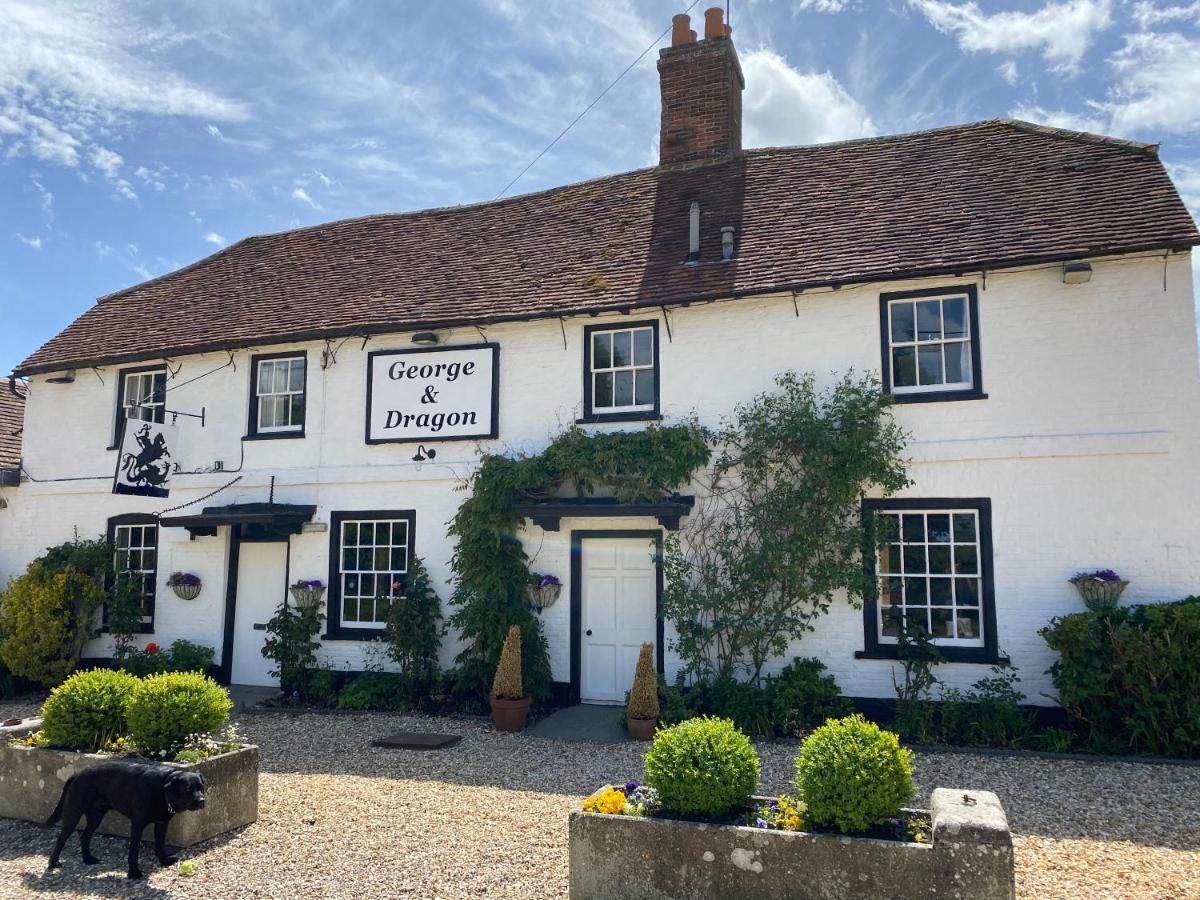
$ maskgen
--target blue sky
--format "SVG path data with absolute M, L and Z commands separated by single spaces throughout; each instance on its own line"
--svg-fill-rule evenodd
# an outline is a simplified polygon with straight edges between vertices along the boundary
M 445 0 L 441 3 L 176 0 L 170 2 L 0 0 L 0 370 L 5 372 L 87 308 L 97 296 L 182 266 L 242 237 L 367 213 L 447 205 L 492 198 L 686 6 L 686 0 Z M 747 82 L 744 129 L 746 146 L 799 144 L 898 132 L 1007 115 L 1160 143 L 1162 156 L 1194 214 L 1200 213 L 1200 3 L 1193 0 L 1009 0 L 733 0 L 732 23 Z M 651 52 L 512 191 L 527 191 L 653 164 L 657 158 L 658 83 Z

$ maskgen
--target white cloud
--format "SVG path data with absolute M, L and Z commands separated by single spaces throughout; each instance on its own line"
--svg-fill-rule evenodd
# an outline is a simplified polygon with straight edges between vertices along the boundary
M 1132 15 L 1139 26 L 1144 29 L 1158 24 L 1189 20 L 1200 23 L 1200 0 L 1187 5 L 1176 5 L 1160 6 L 1156 3 L 1145 0 L 1140 0 L 1134 4 Z
M 108 178 L 115 178 L 123 163 L 123 158 L 115 152 L 102 147 L 94 147 L 91 153 L 91 163 Z
M 93 241 L 93 247 L 99 256 L 103 258 L 114 252 L 114 248 L 110 245 L 102 241 Z
M 105 0 L 88 5 L 59 0 L 6 0 L 0 25 L 0 143 L 8 157 L 25 155 L 71 167 L 79 165 L 79 147 L 100 132 L 110 133 L 132 115 L 197 116 L 224 121 L 245 119 L 250 114 L 245 104 L 219 96 L 159 62 L 163 45 L 186 41 L 188 37 L 163 26 L 139 26 L 132 15 Z
M 1069 130 L 1104 134 L 1109 126 L 1103 117 L 1070 112 L 1065 110 L 1048 110 L 1036 105 L 1022 104 L 1013 109 L 1010 115 L 1015 118 Z
M 1184 164 L 1169 166 L 1168 170 L 1184 202 L 1189 208 L 1195 218 L 1200 222 L 1200 160 L 1192 164 Z
M 797 0 L 795 7 L 797 11 L 804 12 L 810 11 L 821 13 L 839 13 L 852 6 L 857 6 L 856 0 Z
M 301 187 L 295 187 L 291 193 L 291 197 L 307 204 L 314 209 L 319 210 L 323 208 L 319 204 L 315 202 L 305 189 Z
M 218 139 L 223 139 L 223 134 L 220 128 L 210 123 L 206 125 L 206 131 L 211 136 Z
M 215 232 L 210 231 L 203 236 L 204 241 L 215 245 L 219 247 L 224 247 L 227 242 L 223 236 Z
M 1040 9 L 1030 13 L 1007 11 L 990 14 L 984 13 L 976 2 L 958 3 L 945 0 L 909 0 L 938 31 L 956 36 L 962 49 L 968 52 L 1015 53 L 1025 51 L 1038 51 L 1059 69 L 1070 72 L 1077 68 L 1095 36 L 1112 25 L 1111 0 L 1062 0 L 1048 3 Z
M 830 73 L 803 73 L 790 66 L 785 59 L 770 50 L 761 49 L 748 52 L 742 60 L 746 89 L 743 102 L 744 118 L 744 144 L 748 147 L 777 146 L 826 142 L 875 135 L 876 128 L 863 106 L 849 94 Z
M 28 237 L 20 233 L 14 233 L 15 238 L 35 251 L 41 251 L 43 243 L 41 236 Z
M 1200 42 L 1176 33 L 1159 34 L 1144 32 L 1126 36 L 1124 47 L 1108 60 L 1117 75 L 1110 98 L 1102 107 L 1108 111 L 1113 129 L 1120 134 L 1151 130 L 1174 132 L 1190 131 L 1200 126 Z
M 1016 85 L 1019 78 L 1019 71 L 1016 63 L 1012 60 L 1007 60 L 996 69 L 1002 78 L 1010 85 Z
M 47 216 L 53 215 L 53 206 L 55 198 L 54 194 L 44 187 L 44 185 L 36 178 L 31 177 L 31 182 L 41 196 L 41 203 L 43 211 Z

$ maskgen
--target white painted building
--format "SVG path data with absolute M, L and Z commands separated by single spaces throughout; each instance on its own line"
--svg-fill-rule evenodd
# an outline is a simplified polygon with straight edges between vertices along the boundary
M 1126 602 L 1161 601 L 1200 592 L 1200 493 L 1194 473 L 1200 442 L 1200 400 L 1190 250 L 1200 239 L 1151 147 L 1004 121 L 827 147 L 740 151 L 740 69 L 723 31 L 692 44 L 684 26 L 660 61 L 664 100 L 662 166 L 493 204 L 358 220 L 244 241 L 179 272 L 106 298 L 16 370 L 29 383 L 19 488 L 0 488 L 0 580 L 16 574 L 50 544 L 108 532 L 148 574 L 147 633 L 160 645 L 181 637 L 215 647 L 225 676 L 238 684 L 268 681 L 261 625 L 297 578 L 329 582 L 329 632 L 321 653 L 338 668 L 362 669 L 367 637 L 380 633 L 366 584 L 400 577 L 415 552 L 448 599 L 452 546 L 445 532 L 480 452 L 539 451 L 569 422 L 590 429 L 636 428 L 691 416 L 712 424 L 791 369 L 830 378 L 849 369 L 880 371 L 899 402 L 894 415 L 909 430 L 912 485 L 895 502 L 908 530 L 902 600 L 932 624 L 949 657 L 943 679 L 965 687 L 1004 657 L 1018 668 L 1031 702 L 1048 703 L 1050 653 L 1037 632 L 1051 617 L 1083 608 L 1067 578 L 1079 569 L 1112 567 L 1131 581 Z M 520 535 L 535 569 L 563 579 L 563 599 L 542 614 L 555 679 L 569 696 L 601 702 L 621 700 L 641 640 L 655 638 L 655 570 L 645 546 L 670 520 L 626 511 L 527 525 Z M 823 660 L 850 696 L 891 697 L 893 640 L 877 615 L 839 603 L 794 650 Z M 169 498 L 112 494 L 118 423 L 131 399 L 135 418 L 168 422 L 178 410 L 181 433 Z M 726 131 L 675 108 L 681 79 L 714 105 Z M 202 576 L 200 597 L 181 601 L 164 583 L 174 570 Z M 417 421 L 428 386 L 445 419 Z M 613 366 L 607 347 L 629 340 L 630 359 Z M 447 666 L 458 649 L 452 638 L 442 648 Z M 689 231 L 692 203 L 699 205 L 699 229 Z M 112 652 L 104 638 L 87 655 Z

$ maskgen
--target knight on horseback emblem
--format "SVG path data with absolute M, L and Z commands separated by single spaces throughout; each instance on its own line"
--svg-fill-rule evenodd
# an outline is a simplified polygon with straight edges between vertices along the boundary
M 114 487 L 114 493 L 134 494 L 163 497 L 169 494 L 169 480 L 172 466 L 170 445 L 174 441 L 168 441 L 168 432 L 172 438 L 176 429 L 162 423 L 141 423 L 135 432 L 129 427 L 122 443 L 122 449 Z M 134 421 L 130 420 L 127 425 L 134 426 Z

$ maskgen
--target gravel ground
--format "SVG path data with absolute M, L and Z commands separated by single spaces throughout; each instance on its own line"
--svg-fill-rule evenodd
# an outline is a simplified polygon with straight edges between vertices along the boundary
M 568 743 L 495 733 L 480 721 L 377 715 L 260 715 L 242 718 L 243 731 L 263 749 L 258 823 L 183 852 L 198 865 L 194 877 L 157 868 L 148 845 L 142 856 L 149 880 L 133 887 L 123 878 L 124 841 L 98 835 L 92 847 L 105 863 L 93 870 L 80 865 L 78 843 L 69 844 L 62 870 L 43 872 L 53 832 L 29 824 L 0 819 L 0 898 L 33 896 L 182 898 L 315 897 L 565 897 L 567 880 L 566 815 L 573 803 L 600 784 L 640 773 L 641 746 Z M 1200 898 L 1200 767 L 1063 760 L 956 753 L 921 753 L 917 777 L 925 800 L 933 786 L 992 789 L 1000 795 L 1016 837 L 1017 896 L 1032 898 Z M 465 739 L 453 749 L 429 753 L 371 748 L 370 739 L 400 729 L 459 733 Z M 769 793 L 787 788 L 795 742 L 762 743 L 763 787 Z M 33 714 L 30 709 L 8 707 L 0 716 Z

